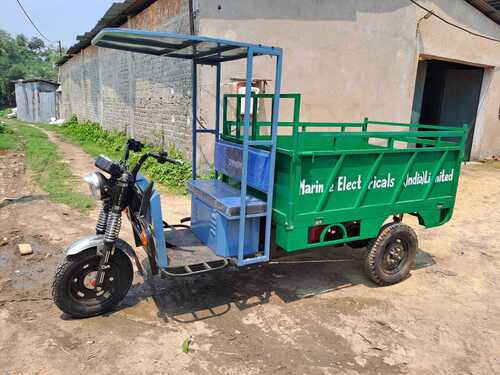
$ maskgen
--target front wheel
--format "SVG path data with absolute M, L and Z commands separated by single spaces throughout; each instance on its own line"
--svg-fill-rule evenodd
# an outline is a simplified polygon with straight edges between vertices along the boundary
M 75 318 L 84 318 L 99 315 L 112 310 L 126 295 L 132 283 L 133 275 L 133 269 L 129 257 L 117 248 L 114 254 L 110 257 L 109 264 L 101 290 L 96 289 L 96 277 L 100 258 L 97 254 L 97 248 L 90 248 L 76 255 L 66 257 L 56 272 L 52 287 L 53 300 L 60 310 Z
M 373 243 L 366 256 L 365 261 L 365 269 L 367 273 L 374 282 L 380 285 L 388 285 L 397 283 L 408 277 L 411 268 L 415 260 L 416 253 L 418 248 L 418 242 L 417 237 L 413 229 L 407 225 L 399 222 L 395 222 L 388 225 L 383 226 L 378 236 Z

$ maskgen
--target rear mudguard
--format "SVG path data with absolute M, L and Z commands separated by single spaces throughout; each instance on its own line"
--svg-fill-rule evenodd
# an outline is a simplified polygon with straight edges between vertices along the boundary
M 80 239 L 74 242 L 67 248 L 65 252 L 65 256 L 73 256 L 91 248 L 98 247 L 103 245 L 104 237 L 103 235 L 91 235 Z M 129 256 L 129 258 L 134 259 L 137 267 L 140 273 L 143 274 L 143 270 L 140 263 L 136 253 L 130 245 L 125 241 L 121 239 L 117 239 L 115 244 L 115 248 Z

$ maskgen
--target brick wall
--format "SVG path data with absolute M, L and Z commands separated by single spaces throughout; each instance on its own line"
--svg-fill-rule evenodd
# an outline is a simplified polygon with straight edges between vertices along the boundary
M 176 59 L 168 59 L 154 56 L 135 54 L 89 46 L 61 66 L 62 99 L 61 108 L 61 117 L 68 118 L 75 114 L 81 120 L 88 120 L 99 122 L 105 129 L 124 131 L 131 136 L 154 143 L 167 145 L 174 144 L 188 155 L 191 143 L 190 107 L 191 103 L 191 66 L 189 62 Z M 124 27 L 158 31 L 170 31 L 184 33 L 189 33 L 189 12 L 187 0 L 158 0 L 138 15 L 131 17 Z

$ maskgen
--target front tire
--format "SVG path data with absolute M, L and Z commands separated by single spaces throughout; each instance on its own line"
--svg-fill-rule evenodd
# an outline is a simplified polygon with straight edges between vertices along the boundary
M 110 268 L 106 272 L 105 279 L 100 292 L 95 288 L 97 272 L 100 258 L 97 254 L 97 249 L 94 247 L 72 256 L 65 257 L 64 261 L 59 266 L 56 272 L 52 287 L 52 294 L 54 302 L 64 313 L 76 318 L 84 318 L 99 315 L 112 310 L 126 295 L 132 283 L 133 275 L 133 269 L 129 257 L 117 248 L 109 261 Z
M 412 228 L 407 225 L 400 222 L 396 222 L 383 226 L 378 236 L 373 243 L 366 256 L 365 261 L 365 270 L 370 278 L 377 284 L 383 286 L 397 283 L 407 278 L 414 263 L 416 254 L 418 247 L 418 242 L 416 234 Z

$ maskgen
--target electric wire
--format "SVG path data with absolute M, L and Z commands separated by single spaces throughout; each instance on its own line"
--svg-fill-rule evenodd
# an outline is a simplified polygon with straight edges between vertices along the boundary
M 16 0 L 18 4 L 22 11 L 25 15 L 29 21 L 35 29 L 47 42 L 52 43 L 58 43 L 58 41 L 54 41 L 47 38 L 40 30 L 36 25 L 27 12 L 21 3 L 20 0 Z
M 410 0 L 411 4 L 412 3 L 418 7 L 426 11 L 440 20 L 451 26 L 461 30 L 470 34 L 471 35 L 482 38 L 492 41 L 496 42 L 500 42 L 500 39 L 499 39 L 485 35 L 474 32 L 447 20 L 433 11 L 425 7 L 414 0 Z

